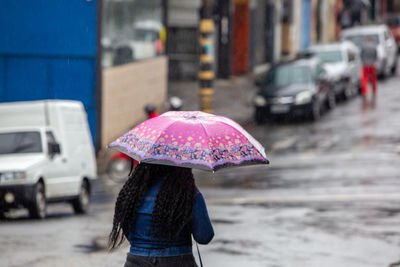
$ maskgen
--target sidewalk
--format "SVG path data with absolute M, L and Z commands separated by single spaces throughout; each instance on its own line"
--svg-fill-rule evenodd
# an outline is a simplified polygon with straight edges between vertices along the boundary
M 252 100 L 258 89 L 254 85 L 251 76 L 242 76 L 240 77 L 235 77 L 228 80 L 214 80 L 214 102 L 213 106 L 214 110 L 214 114 L 229 117 L 243 126 L 249 123 L 253 120 L 253 109 Z M 198 96 L 199 88 L 199 81 L 170 81 L 168 85 L 168 97 L 177 96 L 183 100 L 183 106 L 182 110 L 199 110 Z

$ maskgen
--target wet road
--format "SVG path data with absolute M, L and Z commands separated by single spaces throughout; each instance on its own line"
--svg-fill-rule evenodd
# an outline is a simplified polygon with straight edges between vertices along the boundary
M 212 266 L 291 266 L 400 266 L 400 121 L 400 79 L 396 77 L 381 82 L 376 102 L 363 103 L 360 97 L 341 104 L 317 123 L 305 122 L 296 122 L 248 127 L 249 131 L 265 146 L 271 160 L 270 167 L 250 167 L 228 170 L 210 175 L 196 173 L 202 180 L 203 185 L 214 186 L 205 194 L 212 204 L 211 213 L 216 222 L 217 239 L 208 247 L 204 248 L 208 256 L 205 261 Z
M 306 122 L 288 122 L 271 125 L 248 125 L 247 129 L 265 146 L 271 162 L 270 167 L 256 166 L 220 171 L 214 174 L 195 171 L 198 184 L 206 198 L 216 234 L 211 244 L 200 247 L 204 266 L 244 266 L 251 267 L 266 266 L 270 267 L 287 266 L 336 266 L 357 267 L 400 266 L 400 234 L 400 77 L 395 77 L 380 82 L 378 97 L 375 104 L 364 105 L 359 97 L 340 104 L 316 123 Z M 73 216 L 68 205 L 49 206 L 49 218 L 43 221 L 33 221 L 21 217 L 0 222 L 0 266 L 122 266 L 127 247 L 110 254 L 103 249 L 104 239 L 111 227 L 113 200 L 119 186 L 103 179 L 88 216 Z M 106 198 L 104 187 L 112 195 Z

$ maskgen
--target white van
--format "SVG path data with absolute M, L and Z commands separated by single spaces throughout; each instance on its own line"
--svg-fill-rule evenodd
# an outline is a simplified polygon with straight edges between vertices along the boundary
M 94 149 L 87 120 L 87 115 L 81 102 L 64 100 L 46 100 L 42 101 L 0 103 L 0 217 L 11 208 L 24 207 L 28 209 L 30 216 L 34 218 L 44 218 L 46 214 L 46 205 L 50 202 L 69 201 L 76 213 L 87 213 L 91 188 L 91 181 L 97 177 Z

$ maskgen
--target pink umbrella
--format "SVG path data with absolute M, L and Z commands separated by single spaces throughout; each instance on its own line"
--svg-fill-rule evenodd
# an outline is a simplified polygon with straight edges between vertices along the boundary
M 140 124 L 111 143 L 109 147 L 124 153 L 140 162 L 152 163 L 214 171 L 224 167 L 258 164 L 269 164 L 264 149 L 261 144 L 257 141 L 249 134 L 237 123 L 223 116 L 218 116 L 198 111 L 169 111 L 155 118 L 147 120 Z

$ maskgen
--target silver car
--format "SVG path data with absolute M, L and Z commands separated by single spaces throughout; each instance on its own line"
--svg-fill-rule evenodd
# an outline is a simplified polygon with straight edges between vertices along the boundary
M 378 59 L 376 65 L 378 72 L 379 76 L 383 78 L 391 74 L 395 74 L 397 67 L 397 57 L 398 53 L 396 43 L 389 29 L 386 25 L 369 25 L 367 26 L 359 26 L 347 29 L 342 31 L 341 35 L 341 39 L 351 41 L 360 48 L 367 38 L 371 38 L 377 47 L 377 51 Z
M 314 45 L 309 48 L 309 52 L 314 56 L 320 59 L 324 63 L 324 67 L 330 80 L 332 81 L 337 99 L 347 99 L 356 94 L 358 90 L 360 83 L 361 61 L 360 56 L 360 52 L 357 46 L 350 42 L 344 40 L 344 42 L 328 44 L 322 44 Z

